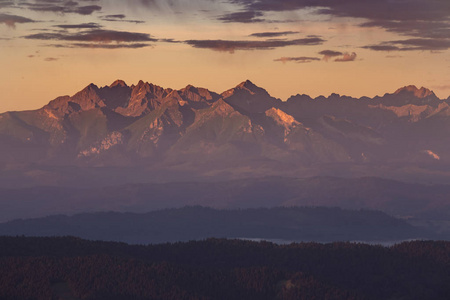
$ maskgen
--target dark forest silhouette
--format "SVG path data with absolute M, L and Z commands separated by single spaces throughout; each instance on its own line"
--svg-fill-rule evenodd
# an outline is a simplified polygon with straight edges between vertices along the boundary
M 258 243 L 238 240 L 211 239 L 194 242 L 140 246 L 132 246 L 122 243 L 88 241 L 73 237 L 49 238 L 0 237 L 0 299 L 310 299 L 447 299 L 450 294 L 450 242 L 426 241 L 406 242 L 392 247 L 372 246 L 364 244 L 340 243 L 325 244 L 309 243 L 278 245 L 266 242 Z

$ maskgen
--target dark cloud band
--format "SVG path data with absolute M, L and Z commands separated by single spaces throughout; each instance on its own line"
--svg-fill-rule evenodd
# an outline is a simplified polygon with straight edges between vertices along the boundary
M 113 42 L 121 43 L 136 42 L 154 42 L 158 40 L 153 38 L 149 34 L 141 33 L 108 30 L 96 29 L 94 30 L 85 31 L 77 33 L 41 33 L 25 36 L 26 39 L 49 40 L 69 41 L 84 42 L 110 43 Z
M 316 14 L 328 15 L 338 17 L 362 18 L 368 20 L 359 26 L 366 27 L 377 27 L 382 28 L 388 31 L 411 37 L 425 39 L 423 38 L 437 39 L 446 40 L 450 39 L 450 21 L 449 17 L 450 7 L 450 1 L 446 0 L 404 0 L 400 1 L 384 0 L 319 0 L 315 1 L 309 0 L 230 0 L 230 2 L 239 4 L 249 12 L 258 13 L 264 13 L 274 11 L 290 11 L 300 9 L 315 9 Z M 421 47 L 397 47 L 406 50 L 421 50 L 424 48 L 436 48 L 432 45 Z M 379 45 L 373 45 L 372 49 L 384 49 Z M 435 41 L 430 40 L 430 42 L 435 43 Z M 393 50 L 394 46 L 389 47 Z
M 96 23 L 85 23 L 81 24 L 67 24 L 57 25 L 53 26 L 56 27 L 64 29 L 97 29 L 102 27 L 100 24 Z
M 324 50 L 317 53 L 324 56 L 321 58 L 325 61 L 329 61 L 331 58 L 335 58 L 334 61 L 337 62 L 346 62 L 355 61 L 357 55 L 355 52 L 349 53 L 345 52 L 345 53 L 337 51 L 329 50 Z
M 35 22 L 34 20 L 20 16 L 14 15 L 4 14 L 0 14 L 0 24 L 4 24 L 8 26 L 9 27 L 15 28 L 15 25 L 18 23 L 30 23 Z
M 84 5 L 80 6 L 78 2 L 73 1 L 55 0 L 36 0 L 27 2 L 23 1 L 16 4 L 18 8 L 24 8 L 35 11 L 49 12 L 60 13 L 73 13 L 83 15 L 90 15 L 93 13 L 102 9 L 102 7 L 98 5 Z M 96 1 L 88 1 L 91 2 L 98 2 Z
M 102 21 L 115 22 L 134 23 L 137 24 L 145 23 L 145 21 L 137 20 L 130 20 L 126 19 L 126 15 L 122 14 L 115 14 L 111 15 L 106 15 L 101 17 Z
M 314 61 L 319 61 L 322 59 L 315 57 L 283 57 L 276 59 L 273 61 L 285 63 L 288 62 L 304 63 L 308 63 Z
M 377 45 L 371 45 L 365 46 L 362 48 L 378 51 L 427 51 L 425 50 L 434 51 L 441 51 L 446 50 L 450 48 L 450 39 L 427 39 L 415 38 L 417 39 L 412 39 L 389 41 L 383 42 Z
M 72 44 L 62 45 L 49 45 L 51 46 L 59 48 L 80 48 L 101 49 L 136 49 L 148 47 L 152 47 L 152 45 L 151 44 L 143 43 L 138 43 L 116 44 L 110 44 L 88 43 L 70 43 Z
M 223 15 L 216 19 L 228 23 L 234 22 L 239 23 L 252 23 L 263 22 L 264 20 L 259 18 L 259 17 L 263 16 L 263 13 L 256 11 L 245 11 L 243 12 L 237 12 Z
M 322 51 L 321 51 L 317 54 L 323 55 L 323 60 L 327 61 L 332 58 L 335 57 L 337 57 L 343 55 L 343 53 L 341 52 L 330 50 L 324 50 Z
M 330 50 L 322 50 L 324 51 L 320 51 L 319 54 L 329 57 L 339 56 L 343 54 L 344 53 L 336 51 Z
M 289 35 L 300 33 L 297 31 L 284 31 L 282 32 L 263 32 L 250 34 L 249 36 L 253 37 L 264 38 L 277 37 Z
M 293 46 L 319 45 L 325 42 L 322 38 L 317 37 L 309 38 L 290 40 L 276 40 L 254 41 L 246 41 L 216 40 L 188 40 L 184 42 L 196 48 L 208 49 L 216 51 L 228 52 L 232 53 L 237 50 L 268 50 L 282 47 Z
M 126 15 L 122 14 L 116 14 L 112 15 L 105 15 L 104 18 L 109 19 L 122 19 L 126 18 Z

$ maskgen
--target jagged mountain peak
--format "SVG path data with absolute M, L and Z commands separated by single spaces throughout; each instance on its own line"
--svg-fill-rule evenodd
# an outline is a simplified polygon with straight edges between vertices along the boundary
M 234 88 L 237 89 L 242 90 L 246 90 L 253 94 L 267 94 L 268 96 L 268 92 L 264 89 L 254 84 L 254 83 L 247 79 L 247 80 L 242 82 Z
M 237 86 L 222 93 L 222 96 L 225 98 L 229 97 L 237 93 L 244 93 L 252 95 L 259 95 L 270 96 L 268 92 L 264 89 L 256 85 L 252 82 L 250 80 L 246 80 L 237 85 Z
M 428 106 L 437 107 L 441 102 L 439 98 L 430 90 L 426 88 L 422 87 L 419 89 L 414 85 L 410 85 L 397 89 L 393 94 L 387 93 L 381 97 L 377 96 L 372 99 L 372 103 L 377 104 L 381 104 L 385 106 L 394 107 L 399 107 L 407 105 L 424 106 Z
M 217 94 L 205 88 L 197 87 L 196 87 L 192 85 L 187 85 L 186 87 L 180 90 L 179 91 L 180 95 L 187 100 L 197 102 L 209 101 L 213 101 L 217 100 L 220 96 Z
M 409 85 L 398 89 L 393 93 L 397 95 L 400 94 L 407 94 L 405 93 L 412 94 L 418 98 L 424 98 L 430 96 L 435 96 L 434 92 L 424 87 L 418 88 L 414 85 Z
M 240 88 L 245 88 L 249 89 L 257 87 L 254 83 L 247 79 L 248 80 L 246 80 L 242 82 L 238 85 L 236 86 Z
M 85 87 L 82 91 L 89 90 L 98 90 L 99 88 L 98 86 L 93 83 L 91 83 Z
M 180 90 L 178 91 L 182 94 L 188 94 L 190 93 L 199 94 L 199 90 L 202 88 L 198 88 L 190 84 Z
M 112 88 L 117 86 L 122 87 L 128 87 L 126 83 L 125 82 L 125 81 L 119 79 L 115 81 L 108 87 Z
M 82 90 L 73 95 L 72 98 L 77 101 L 82 101 L 90 99 L 98 99 L 99 98 L 98 93 L 100 89 L 98 86 L 92 83 L 91 83 Z
M 147 86 L 149 86 L 149 83 L 147 82 L 142 81 L 144 80 L 138 80 L 140 81 L 136 84 L 138 85 L 132 86 L 134 90 L 135 89 L 141 89 Z
M 221 94 L 224 100 L 244 114 L 249 113 L 264 113 L 268 109 L 272 107 L 277 107 L 281 102 L 281 100 L 271 97 L 269 93 L 264 89 L 259 87 L 254 84 L 249 80 L 246 80 L 235 87 Z
M 144 89 L 149 90 L 152 88 L 159 88 L 164 89 L 161 87 L 148 82 L 144 82 L 143 80 L 138 80 L 140 81 L 136 84 L 138 85 L 133 85 L 131 86 L 133 90 L 140 90 Z
M 57 118 L 63 117 L 74 112 L 83 111 L 106 106 L 105 102 L 99 94 L 101 94 L 101 89 L 95 84 L 91 83 L 83 89 L 72 96 L 67 96 L 59 97 L 51 101 L 42 108 L 49 113 L 52 117 Z
M 147 93 L 154 94 L 158 94 L 158 96 L 164 95 L 165 91 L 167 95 L 169 93 L 173 90 L 171 89 L 164 89 L 163 87 L 150 83 L 140 80 L 137 85 L 131 87 L 133 91 L 133 94 L 142 94 Z

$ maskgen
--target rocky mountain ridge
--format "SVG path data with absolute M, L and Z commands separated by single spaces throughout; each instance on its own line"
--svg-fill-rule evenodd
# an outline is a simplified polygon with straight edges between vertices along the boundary
M 284 101 L 272 97 L 267 91 L 248 80 L 220 94 L 191 85 L 179 90 L 162 87 L 142 81 L 130 86 L 120 79 L 107 86 L 101 87 L 91 84 L 73 96 L 57 97 L 39 110 L 0 113 L 0 163 L 6 168 L 12 164 L 58 164 L 80 166 L 141 166 L 156 167 L 167 170 L 188 170 L 208 175 L 238 170 L 251 176 L 258 175 L 282 174 L 288 170 L 302 176 L 302 171 L 314 167 L 316 176 L 333 164 L 344 164 L 343 170 L 350 171 L 356 167 L 370 168 L 374 166 L 397 165 L 403 168 L 414 165 L 429 170 L 447 164 L 450 160 L 450 101 L 440 99 L 429 89 L 408 86 L 382 96 L 355 98 L 336 94 L 314 98 L 299 94 Z M 380 175 L 368 172 L 364 175 Z

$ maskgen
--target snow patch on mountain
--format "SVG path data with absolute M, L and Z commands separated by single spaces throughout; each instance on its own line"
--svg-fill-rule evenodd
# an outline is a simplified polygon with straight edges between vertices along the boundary
M 82 151 L 78 154 L 78 157 L 88 157 L 94 155 L 100 154 L 100 153 L 105 151 L 116 145 L 123 144 L 123 134 L 119 132 L 116 131 L 111 133 L 108 136 L 95 146 L 92 147 L 86 150 Z
M 430 150 L 424 150 L 424 152 L 430 156 L 432 158 L 436 160 L 440 160 L 440 156 L 434 152 Z

